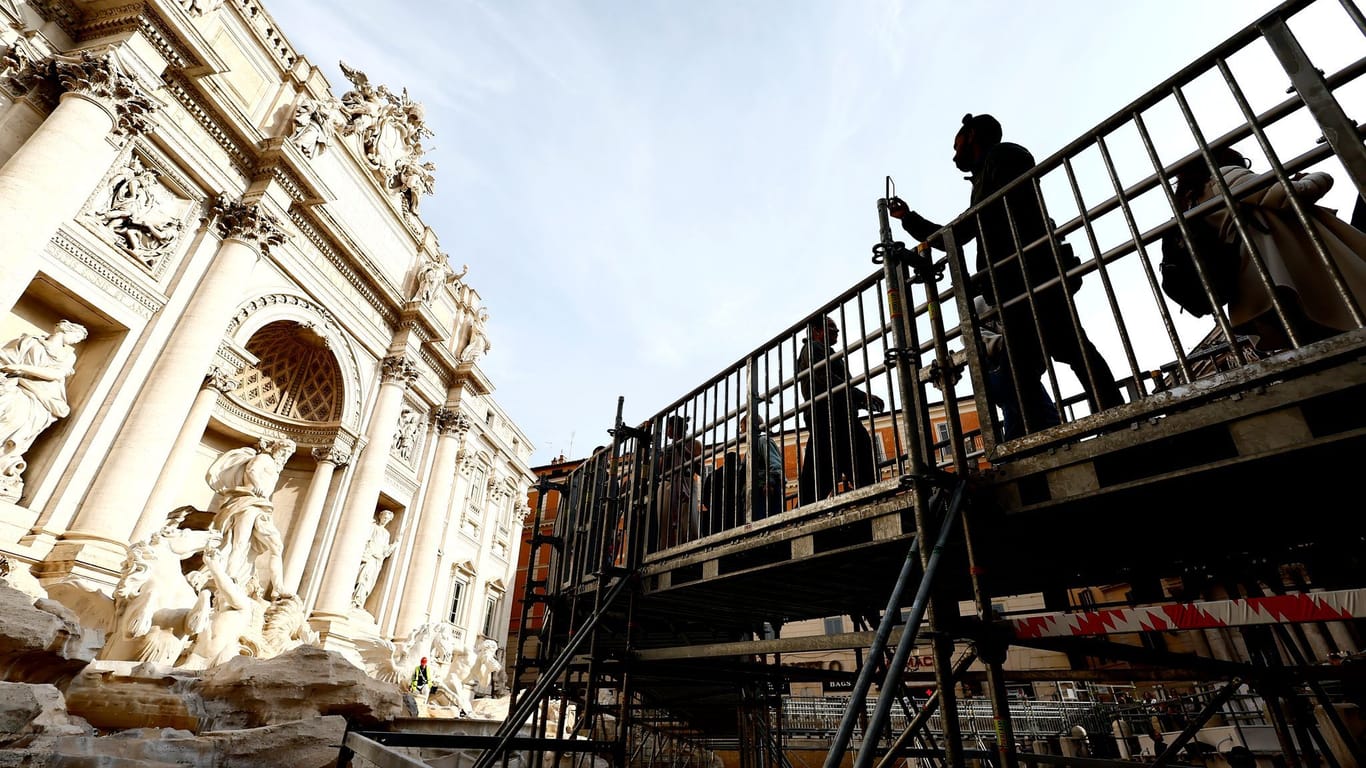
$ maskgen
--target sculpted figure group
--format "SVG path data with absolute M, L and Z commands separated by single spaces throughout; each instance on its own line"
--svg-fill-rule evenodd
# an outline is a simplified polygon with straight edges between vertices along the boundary
M 271 499 L 286 461 L 297 447 L 292 440 L 266 437 L 253 446 L 227 451 L 210 465 L 205 480 L 216 492 L 217 510 L 206 531 L 182 527 L 193 508 L 183 507 L 171 513 L 161 528 L 147 538 L 130 545 L 120 579 L 110 599 L 75 577 L 48 590 L 62 602 L 79 601 L 92 621 L 109 634 L 100 658 L 200 668 L 216 665 L 242 654 L 268 657 L 317 639 L 307 626 L 301 601 L 281 583 L 282 538 L 274 520 Z M 184 574 L 181 562 L 198 554 L 203 565 Z

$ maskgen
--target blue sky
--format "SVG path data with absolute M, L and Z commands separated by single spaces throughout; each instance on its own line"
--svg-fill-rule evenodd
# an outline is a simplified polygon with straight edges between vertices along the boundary
M 482 364 L 497 388 L 495 396 L 538 448 L 532 463 L 545 463 L 561 452 L 578 456 L 607 441 L 618 395 L 625 396 L 627 421 L 640 422 L 874 270 L 868 250 L 877 237 L 876 205 L 886 173 L 895 176 L 899 194 L 932 220 L 947 221 L 967 206 L 968 186 L 950 162 L 952 136 L 965 112 L 990 112 L 1001 120 L 1007 137 L 1046 157 L 1275 5 L 1268 0 L 1037 0 L 1026 2 L 771 1 L 551 0 L 332 3 L 319 0 L 279 0 L 267 6 L 292 44 L 325 72 L 338 96 L 351 87 L 337 66 L 338 59 L 426 105 L 438 184 L 421 212 L 490 309 L 491 352 Z

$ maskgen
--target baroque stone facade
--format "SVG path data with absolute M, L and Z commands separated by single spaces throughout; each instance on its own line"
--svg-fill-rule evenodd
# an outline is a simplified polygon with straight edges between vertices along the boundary
M 343 63 L 347 83 L 337 92 L 317 67 L 296 52 L 256 0 L 136 4 L 115 9 L 78 0 L 0 2 L 0 230 L 6 233 L 5 259 L 0 259 L 0 345 L 6 349 L 0 414 L 9 442 L 0 507 L 0 555 L 110 638 L 100 657 L 210 667 L 239 654 L 269 657 L 312 642 L 342 652 L 380 677 L 393 677 L 424 637 L 441 636 L 444 663 L 505 645 L 522 499 L 532 481 L 529 441 L 494 400 L 478 361 L 490 350 L 484 302 L 419 215 L 419 202 L 434 189 L 423 106 L 399 84 L 381 84 Z

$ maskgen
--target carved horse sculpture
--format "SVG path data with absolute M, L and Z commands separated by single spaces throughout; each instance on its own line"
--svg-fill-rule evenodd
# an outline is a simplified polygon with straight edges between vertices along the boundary
M 170 665 L 176 663 L 194 632 L 188 618 L 196 603 L 196 592 L 182 572 L 180 561 L 206 548 L 213 534 L 206 531 L 190 531 L 169 526 L 130 546 L 121 577 L 114 591 L 105 623 L 110 635 L 100 655 L 102 659 L 132 660 Z

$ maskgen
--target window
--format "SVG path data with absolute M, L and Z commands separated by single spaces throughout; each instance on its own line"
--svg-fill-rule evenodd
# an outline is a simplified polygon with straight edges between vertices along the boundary
M 824 619 L 824 633 L 827 635 L 834 635 L 844 633 L 844 624 L 843 617 L 828 617 Z
M 949 436 L 949 425 L 945 422 L 940 422 L 935 424 L 936 445 L 938 446 L 935 450 L 936 460 L 940 462 L 947 461 L 951 456 L 951 450 L 948 444 Z
M 488 638 L 493 636 L 494 624 L 498 610 L 500 599 L 498 595 L 489 595 L 486 599 L 485 613 L 482 631 L 483 636 Z
M 480 467 L 474 471 L 470 492 L 469 505 L 473 508 L 478 508 L 482 506 L 484 497 L 487 480 L 487 469 Z
M 457 578 L 453 581 L 452 588 L 451 606 L 449 617 L 450 623 L 460 625 L 459 620 L 463 595 L 468 584 L 461 578 Z

